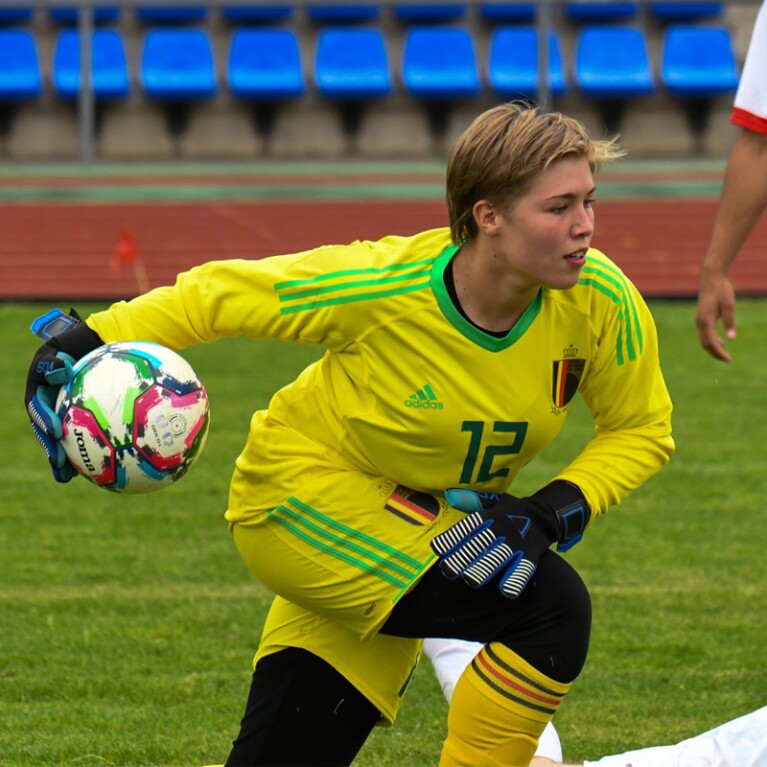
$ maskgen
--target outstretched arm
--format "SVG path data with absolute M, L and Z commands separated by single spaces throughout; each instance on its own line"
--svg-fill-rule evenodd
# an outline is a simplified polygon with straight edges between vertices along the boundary
M 700 341 L 703 348 L 716 358 L 729 362 L 731 357 L 724 347 L 725 342 L 735 338 L 735 297 L 733 288 L 728 278 L 728 271 L 767 205 L 767 135 L 744 129 L 732 149 L 728 162 L 719 203 L 709 244 L 702 263 L 696 319 Z M 721 318 L 725 337 L 721 338 L 717 331 L 717 323 Z

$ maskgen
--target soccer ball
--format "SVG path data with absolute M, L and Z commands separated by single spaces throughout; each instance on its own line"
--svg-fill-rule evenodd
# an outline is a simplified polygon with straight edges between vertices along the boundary
M 69 461 L 78 472 L 98 486 L 121 493 L 145 493 L 168 486 L 184 475 L 200 454 L 206 440 L 209 423 L 209 405 L 205 388 L 188 362 L 175 352 L 155 343 L 133 341 L 107 344 L 92 351 L 74 365 L 72 379 L 61 388 L 55 408 L 63 424 L 62 445 Z

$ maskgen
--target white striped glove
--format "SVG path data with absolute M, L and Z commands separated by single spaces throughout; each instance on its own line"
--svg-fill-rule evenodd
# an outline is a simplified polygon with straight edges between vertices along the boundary
M 440 558 L 440 570 L 450 579 L 462 578 L 469 586 L 479 589 L 500 573 L 499 589 L 504 596 L 513 600 L 520 595 L 532 577 L 542 553 L 557 541 L 559 551 L 566 551 L 580 540 L 590 517 L 590 509 L 580 489 L 568 481 L 556 480 L 529 497 L 518 498 L 508 494 L 480 493 L 465 489 L 451 489 L 445 493 L 449 505 L 470 514 L 432 540 L 431 547 Z

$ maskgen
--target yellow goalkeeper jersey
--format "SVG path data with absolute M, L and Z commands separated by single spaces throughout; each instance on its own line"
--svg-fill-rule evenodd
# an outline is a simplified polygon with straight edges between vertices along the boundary
M 451 486 L 503 492 L 527 463 L 559 434 L 577 391 L 584 397 L 596 425 L 594 437 L 559 475 L 582 488 L 595 518 L 653 475 L 673 454 L 670 421 L 672 407 L 659 365 L 656 331 L 650 312 L 634 286 L 613 262 L 592 248 L 577 285 L 568 290 L 542 290 L 510 332 L 501 337 L 483 332 L 460 314 L 446 289 L 443 272 L 456 250 L 445 228 L 406 237 L 394 236 L 263 259 L 210 262 L 179 275 L 176 282 L 91 316 L 87 322 L 105 341 L 143 339 L 179 349 L 225 337 L 270 338 L 323 346 L 327 353 L 274 395 L 267 410 L 253 416 L 247 446 L 237 463 L 240 477 L 249 484 L 250 502 L 231 501 L 228 516 L 231 522 L 254 523 L 281 498 L 254 498 L 270 481 L 270 464 L 299 459 L 382 477 L 419 492 L 439 494 Z M 266 429 L 293 436 L 281 448 L 262 439 Z

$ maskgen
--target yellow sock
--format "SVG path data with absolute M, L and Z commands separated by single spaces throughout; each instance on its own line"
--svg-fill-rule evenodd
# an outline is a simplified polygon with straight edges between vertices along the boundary
M 491 643 L 484 647 L 461 676 L 455 688 L 448 714 L 448 733 L 441 755 L 439 767 L 528 767 L 537 747 L 538 740 L 546 724 L 550 721 L 570 686 L 556 681 L 544 675 L 507 647 L 499 643 Z

